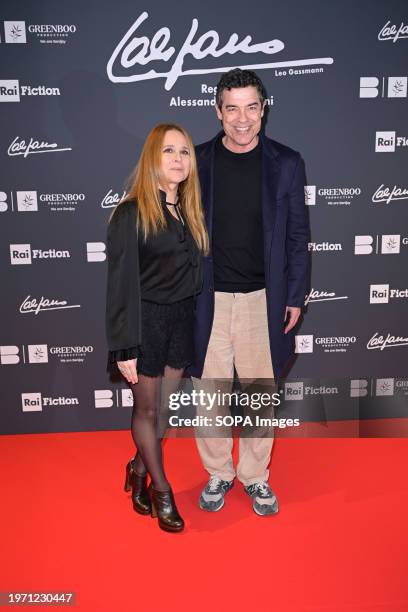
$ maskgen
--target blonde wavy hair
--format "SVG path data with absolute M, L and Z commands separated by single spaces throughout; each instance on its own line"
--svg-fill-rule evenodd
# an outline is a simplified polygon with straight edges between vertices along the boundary
M 163 142 L 166 133 L 171 130 L 175 130 L 181 133 L 187 141 L 190 154 L 190 170 L 186 179 L 179 184 L 178 195 L 183 216 L 197 245 L 204 253 L 208 255 L 209 245 L 208 235 L 205 226 L 201 202 L 201 197 L 195 152 L 191 138 L 187 131 L 178 124 L 164 123 L 155 126 L 148 135 L 145 142 L 138 162 L 128 181 L 127 194 L 123 201 L 137 200 L 138 218 L 141 225 L 145 240 L 149 233 L 155 233 L 160 229 L 166 226 L 166 222 L 160 198 L 159 185 L 161 174 L 161 166 Z

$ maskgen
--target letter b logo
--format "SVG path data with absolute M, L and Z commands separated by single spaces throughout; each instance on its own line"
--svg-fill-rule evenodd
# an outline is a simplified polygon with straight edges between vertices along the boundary
M 16 364 L 20 362 L 19 353 L 19 348 L 16 346 L 0 346 L 0 364 Z
M 101 262 L 106 260 L 106 245 L 102 242 L 87 242 L 87 262 Z
M 378 96 L 379 90 L 378 91 L 379 79 L 376 77 L 360 77 L 360 98 L 374 98 Z
M 95 390 L 94 393 L 95 404 L 95 408 L 111 408 L 113 405 L 113 392 L 110 390 Z
M 373 244 L 373 237 L 369 235 L 364 235 L 362 236 L 355 236 L 355 245 L 354 254 L 357 255 L 371 254 L 373 251 L 372 242 Z
M 7 211 L 8 207 L 7 200 L 7 194 L 4 192 L 0 191 L 0 212 L 4 212 Z

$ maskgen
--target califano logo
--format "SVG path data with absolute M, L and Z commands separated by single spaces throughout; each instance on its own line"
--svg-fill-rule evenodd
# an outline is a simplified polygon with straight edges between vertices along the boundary
M 322 301 L 343 300 L 348 299 L 348 296 L 337 296 L 335 292 L 319 291 L 312 288 L 309 293 L 305 296 L 305 300 L 304 304 L 305 306 L 309 303 L 319 302 Z
M 49 299 L 42 296 L 40 298 L 36 298 L 29 295 L 23 300 L 18 311 L 22 314 L 31 313 L 35 315 L 39 315 L 39 312 L 45 311 L 67 309 L 76 308 L 80 308 L 80 305 L 69 305 L 66 300 Z
M 378 41 L 391 41 L 395 44 L 398 40 L 408 38 L 408 25 L 405 25 L 403 21 L 399 25 L 393 24 L 389 19 L 384 25 L 379 32 L 378 37 Z
M 383 350 L 387 348 L 391 348 L 403 346 L 408 346 L 408 337 L 395 336 L 389 333 L 385 335 L 381 335 L 379 332 L 375 332 L 367 344 L 367 350 Z
M 70 151 L 73 149 L 69 147 L 62 148 L 56 143 L 49 143 L 46 141 L 38 140 L 31 138 L 27 141 L 17 136 L 11 143 L 8 148 L 7 153 L 9 157 L 21 156 L 26 159 L 30 154 L 43 153 L 49 153 Z
M 231 65 L 243 64 L 248 68 L 254 66 L 257 70 L 283 67 L 281 62 L 270 62 L 262 63 L 258 61 L 248 64 L 248 54 L 264 54 L 269 57 L 283 50 L 286 45 L 278 39 L 258 43 L 252 42 L 252 36 L 245 35 L 241 37 L 235 33 L 221 42 L 219 33 L 213 29 L 197 36 L 199 25 L 198 19 L 193 19 L 189 33 L 179 49 L 169 45 L 172 33 L 168 27 L 161 27 L 150 40 L 148 36 L 140 33 L 139 28 L 148 17 L 148 12 L 143 12 L 124 35 L 115 48 L 107 64 L 107 73 L 109 80 L 115 83 L 128 83 L 160 78 L 165 78 L 165 88 L 168 92 L 182 75 L 219 73 L 228 71 Z M 319 57 L 310 59 L 287 60 L 283 63 L 285 70 L 275 70 L 274 76 L 289 76 L 313 74 L 324 71 L 323 65 L 333 64 L 333 57 Z M 225 55 L 228 57 L 228 65 L 214 67 L 206 66 L 204 60 L 209 56 L 219 58 Z M 183 68 L 187 63 L 193 67 L 183 72 Z M 147 64 L 154 63 L 154 69 Z M 239 57 L 231 59 L 236 53 Z M 153 31 L 149 26 L 148 31 Z
M 104 197 L 101 202 L 101 207 L 104 208 L 112 208 L 116 206 L 127 194 L 128 193 L 124 190 L 121 196 L 119 192 L 114 192 L 113 189 L 109 189 L 109 190 Z
M 388 204 L 393 201 L 403 200 L 408 199 L 408 189 L 395 185 L 391 187 L 386 186 L 383 184 L 381 184 L 374 193 L 372 197 L 372 203 L 384 203 Z

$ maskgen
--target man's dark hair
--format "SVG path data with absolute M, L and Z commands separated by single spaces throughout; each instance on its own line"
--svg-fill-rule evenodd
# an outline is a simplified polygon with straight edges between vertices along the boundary
M 255 72 L 250 70 L 243 70 L 239 68 L 235 68 L 222 75 L 219 82 L 218 81 L 216 96 L 216 104 L 221 110 L 222 102 L 222 93 L 225 89 L 230 90 L 233 88 L 241 88 L 250 86 L 254 86 L 257 90 L 262 105 L 266 97 L 266 93 L 265 88 L 262 82 Z

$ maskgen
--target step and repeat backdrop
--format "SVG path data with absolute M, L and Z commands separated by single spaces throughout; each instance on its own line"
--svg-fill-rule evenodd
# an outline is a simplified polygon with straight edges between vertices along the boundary
M 1 405 L 0 432 L 9 433 L 114 429 L 128 427 L 132 399 L 125 385 L 108 379 L 104 325 L 106 269 L 105 238 L 108 217 L 124 193 L 124 182 L 137 161 L 145 137 L 155 123 L 173 120 L 184 125 L 196 144 L 212 138 L 220 128 L 214 109 L 214 89 L 221 73 L 236 66 L 257 70 L 268 91 L 267 135 L 301 152 L 307 165 L 306 205 L 310 214 L 312 234 L 309 246 L 312 262 L 311 292 L 305 297 L 305 315 L 297 337 L 297 359 L 283 392 L 286 401 L 301 408 L 316 402 L 326 410 L 333 404 L 336 418 L 348 417 L 347 399 L 356 398 L 367 416 L 402 416 L 408 399 L 408 179 L 407 170 L 408 154 L 408 12 L 405 0 L 343 2 L 276 0 L 257 6 L 243 1 L 172 4 L 159 0 L 153 2 L 92 0 L 57 3 L 47 0 L 40 3 L 2 1 L 0 19 L 0 218 L 1 230 L 0 265 L 2 282 L 0 356 Z

